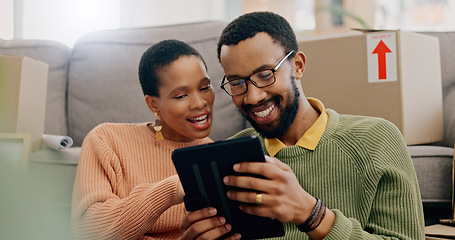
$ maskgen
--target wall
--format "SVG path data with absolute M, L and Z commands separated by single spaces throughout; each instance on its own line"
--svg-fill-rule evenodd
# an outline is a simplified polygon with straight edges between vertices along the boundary
M 193 0 L 189 1 L 175 0 L 168 0 L 164 1 L 160 0 L 121 0 L 121 27 L 134 27 L 153 26 L 164 25 L 211 20 L 225 20 L 225 0 Z
M 0 0 L 0 14 L 1 18 L 0 23 L 0 39 L 9 39 L 13 37 L 13 10 L 12 12 L 13 6 L 13 2 L 8 0 Z

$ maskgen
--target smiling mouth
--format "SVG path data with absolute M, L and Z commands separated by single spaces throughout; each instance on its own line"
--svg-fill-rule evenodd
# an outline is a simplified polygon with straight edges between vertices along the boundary
M 257 112 L 253 112 L 255 116 L 256 115 L 259 118 L 263 118 L 269 115 L 271 111 L 275 108 L 275 105 L 271 105 L 270 107 L 262 111 Z
M 206 114 L 208 115 L 203 115 L 199 117 L 195 118 L 191 118 L 187 120 L 190 122 L 196 124 L 205 124 L 208 120 L 208 116 L 210 115 Z

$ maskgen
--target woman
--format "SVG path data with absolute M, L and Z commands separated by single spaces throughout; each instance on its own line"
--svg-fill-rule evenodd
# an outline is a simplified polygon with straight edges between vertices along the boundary
M 211 129 L 214 94 L 203 58 L 197 51 L 185 43 L 175 40 L 165 40 L 151 47 L 142 56 L 139 67 L 139 77 L 147 105 L 156 117 L 155 123 L 140 123 L 136 124 L 118 123 L 107 123 L 99 125 L 88 134 L 84 141 L 73 192 L 72 229 L 75 238 L 88 239 L 175 239 L 180 237 L 180 225 L 185 215 L 184 205 L 182 201 L 184 193 L 171 160 L 171 153 L 174 149 L 212 142 L 208 137 Z M 229 226 L 224 226 L 222 218 L 220 224 L 228 230 Z

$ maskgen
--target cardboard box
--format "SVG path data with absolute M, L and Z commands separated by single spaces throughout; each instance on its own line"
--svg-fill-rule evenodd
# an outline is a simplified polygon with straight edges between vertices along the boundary
M 439 224 L 435 224 L 435 225 L 426 226 L 425 229 L 425 235 L 427 240 L 440 239 L 455 239 L 455 227 L 446 225 Z
M 325 104 L 326 108 L 331 108 L 340 113 L 381 117 L 393 122 L 401 131 L 408 145 L 429 143 L 441 141 L 443 137 L 442 91 L 439 42 L 436 37 L 415 33 L 398 30 L 394 31 L 367 32 L 337 37 L 299 41 L 299 49 L 306 54 L 306 67 L 301 83 L 306 96 L 318 98 Z
M 42 141 L 42 136 L 44 132 L 45 110 L 47 89 L 48 69 L 48 64 L 23 56 L 0 55 L 0 132 L 9 133 L 31 133 L 31 150 L 37 150 L 41 149 Z

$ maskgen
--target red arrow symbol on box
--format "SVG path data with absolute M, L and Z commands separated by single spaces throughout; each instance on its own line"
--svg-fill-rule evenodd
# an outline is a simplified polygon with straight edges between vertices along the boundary
M 373 52 L 371 53 L 374 54 L 378 54 L 378 71 L 379 79 L 387 79 L 386 62 L 386 53 L 392 52 L 391 51 L 381 39 L 380 41 Z

